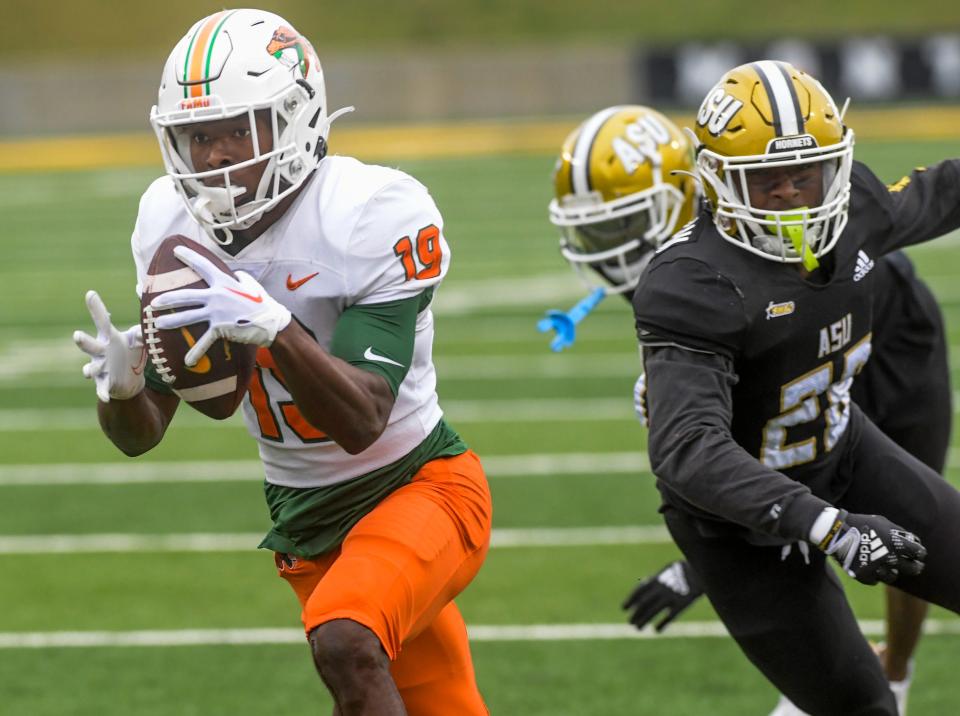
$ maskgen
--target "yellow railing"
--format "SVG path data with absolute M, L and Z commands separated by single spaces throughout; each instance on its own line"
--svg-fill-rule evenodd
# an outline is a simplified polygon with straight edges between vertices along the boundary
M 419 159 L 525 153 L 539 154 L 556 152 L 566 135 L 576 125 L 578 118 L 539 121 L 513 120 L 404 125 L 348 126 L 346 122 L 333 128 L 331 136 L 332 151 L 366 160 Z M 74 136 L 0 140 L 0 172 L 74 170 L 115 167 L 160 166 L 159 153 L 152 133 Z M 960 106 L 851 109 L 847 119 L 860 139 L 889 140 L 926 139 L 960 140 Z M 690 125 L 691 115 L 671 115 L 672 119 L 682 125 Z

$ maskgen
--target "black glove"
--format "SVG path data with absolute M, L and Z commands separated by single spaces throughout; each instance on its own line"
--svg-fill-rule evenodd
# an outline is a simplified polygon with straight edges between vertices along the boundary
M 927 551 L 916 536 L 881 516 L 849 513 L 840 509 L 833 524 L 825 537 L 817 546 L 828 555 L 834 556 L 842 566 L 845 572 L 862 583 L 872 585 L 878 582 L 894 583 L 900 575 L 917 576 L 922 570 Z
M 657 632 L 662 632 L 666 626 L 699 597 L 703 594 L 703 590 L 693 574 L 689 564 L 684 561 L 677 561 L 667 565 L 657 573 L 642 580 L 622 605 L 622 609 L 630 611 L 629 622 L 641 629 L 665 609 L 666 613 L 655 626 Z

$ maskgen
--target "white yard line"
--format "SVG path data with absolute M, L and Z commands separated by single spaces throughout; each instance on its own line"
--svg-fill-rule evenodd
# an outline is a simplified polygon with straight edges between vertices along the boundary
M 261 463 L 255 460 L 226 461 L 207 461 L 75 463 L 0 465 L 0 487 L 16 485 L 32 486 L 51 485 L 122 484 L 216 482 L 244 482 L 263 479 Z M 527 476 L 544 476 L 616 474 L 635 474 L 649 471 L 649 463 L 645 452 L 612 452 L 608 453 L 554 453 L 519 455 L 482 455 L 481 459 L 488 476 L 492 478 Z
M 542 336 L 545 354 L 532 356 L 523 355 L 457 356 L 435 357 L 439 377 L 443 381 L 469 380 L 474 381 L 491 381 L 537 379 L 622 379 L 635 377 L 640 371 L 639 357 L 633 352 L 572 352 L 562 356 L 545 351 L 552 338 L 551 334 Z M 62 372 L 64 361 L 60 360 L 56 367 L 49 367 L 43 363 L 24 357 L 4 362 L 4 357 L 0 355 L 0 391 L 31 389 L 37 390 L 64 389 L 90 387 L 80 375 L 81 362 L 75 361 L 70 355 L 70 372 Z
M 491 548 L 534 547 L 549 547 L 672 544 L 672 539 L 665 527 L 658 525 L 644 525 L 640 526 L 615 526 L 593 527 L 493 529 L 491 540 Z
M 258 460 L 225 461 L 153 461 L 122 463 L 22 464 L 0 465 L 0 486 L 106 485 L 230 482 L 262 481 L 262 469 Z M 572 475 L 590 478 L 597 475 L 637 475 L 649 473 L 650 468 L 647 453 L 638 451 L 599 453 L 549 453 L 518 455 L 484 455 L 480 457 L 490 479 L 506 479 L 520 477 L 560 477 Z M 949 453 L 947 467 L 951 469 L 960 468 L 960 448 L 952 448 Z
M 623 398 L 569 398 L 462 400 L 444 400 L 441 404 L 447 417 L 452 423 L 538 421 L 542 422 L 583 421 L 601 421 L 629 419 L 633 416 L 632 395 L 625 390 Z M 100 430 L 93 407 L 66 409 L 16 409 L 0 410 L 0 432 L 32 432 L 56 430 Z M 184 408 L 178 412 L 170 429 L 187 427 L 212 429 L 243 427 L 239 415 L 224 421 L 211 420 L 194 411 Z
M 528 398 L 477 400 L 445 400 L 441 402 L 446 418 L 452 423 L 555 422 L 601 422 L 633 419 L 633 395 L 625 389 L 623 398 Z M 0 409 L 0 433 L 14 433 L 48 431 L 74 431 L 81 430 L 100 431 L 94 408 L 60 408 L 38 409 Z M 170 429 L 191 428 L 214 429 L 232 428 L 243 429 L 243 423 L 239 414 L 222 421 L 211 420 L 194 411 L 183 408 L 178 413 Z M 960 390 L 953 393 L 954 414 L 960 413 Z
M 243 629 L 107 631 L 16 632 L 0 632 L 0 649 L 35 649 L 81 647 L 166 647 L 236 645 L 267 645 L 304 644 L 304 632 L 297 628 L 247 628 Z M 518 642 L 678 639 L 727 637 L 727 631 L 719 621 L 675 622 L 665 632 L 658 634 L 649 627 L 641 632 L 629 625 L 616 623 L 576 624 L 468 625 L 469 640 L 476 642 Z M 927 635 L 960 635 L 960 620 L 928 619 L 923 626 Z M 860 620 L 860 629 L 869 636 L 883 636 L 885 624 L 879 620 Z
M 103 534 L 27 535 L 12 535 L 0 536 L 0 555 L 110 553 L 253 552 L 263 537 L 263 533 L 194 533 L 160 534 L 107 533 Z M 558 547 L 663 544 L 672 541 L 663 526 L 605 526 L 599 527 L 494 529 L 491 538 L 491 548 Z
M 262 481 L 262 467 L 257 460 L 223 461 L 148 461 L 138 462 L 26 464 L 0 465 L 0 486 L 103 485 L 233 482 Z M 545 477 L 558 478 L 569 475 L 591 477 L 598 475 L 637 475 L 649 473 L 650 468 L 647 453 L 636 452 L 584 453 L 547 453 L 520 455 L 484 455 L 480 457 L 490 479 L 506 479 L 520 477 Z M 947 467 L 951 469 L 960 468 L 960 448 L 952 448 L 949 453 Z
M 437 316 L 466 315 L 485 309 L 516 306 L 540 306 L 545 310 L 549 308 L 567 309 L 587 293 L 584 288 L 569 271 L 559 271 L 520 278 L 486 279 L 472 279 L 452 281 L 444 285 L 437 295 L 437 299 L 432 305 L 432 310 Z M 531 325 L 531 336 L 535 336 L 535 327 Z M 623 330 L 629 331 L 629 322 Z
M 503 355 L 479 356 L 436 357 L 437 371 L 440 380 L 562 379 L 573 378 L 612 378 L 635 377 L 641 370 L 639 356 L 635 353 L 606 353 L 573 351 L 566 355 L 551 354 L 531 356 Z M 552 336 L 544 336 L 544 347 L 548 344 Z M 627 387 L 632 387 L 632 379 Z

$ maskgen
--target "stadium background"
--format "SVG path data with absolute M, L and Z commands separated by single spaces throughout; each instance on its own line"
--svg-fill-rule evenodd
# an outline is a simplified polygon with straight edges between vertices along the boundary
M 585 115 L 607 104 L 654 100 L 681 122 L 690 116 L 691 78 L 710 84 L 728 65 L 772 48 L 808 54 L 838 99 L 853 95 L 849 121 L 859 134 L 858 154 L 891 182 L 914 166 L 959 153 L 956 40 L 960 8 L 933 2 L 808 2 L 801 7 L 677 0 L 669 4 L 611 2 L 392 2 L 358 0 L 354 3 L 268 2 L 312 39 L 325 66 L 330 106 L 357 105 L 331 132 L 332 150 L 401 167 L 428 183 L 444 214 L 456 261 L 438 297 L 436 358 L 446 413 L 487 464 L 495 497 L 495 546 L 481 575 L 459 601 L 472 628 L 478 677 L 494 714 L 766 714 L 776 696 L 723 634 L 709 606 L 700 603 L 662 639 L 630 632 L 617 606 L 634 581 L 677 555 L 660 526 L 642 432 L 631 417 L 629 394 L 638 367 L 628 308 L 608 300 L 584 323 L 574 349 L 554 356 L 533 326 L 545 308 L 567 308 L 584 293 L 560 258 L 546 212 L 554 154 L 565 134 Z M 165 443 L 145 459 L 126 461 L 101 437 L 70 332 L 88 324 L 81 295 L 96 286 L 122 326 L 137 319 L 127 238 L 139 195 L 161 168 L 146 119 L 166 53 L 192 21 L 222 5 L 202 2 L 130 3 L 7 0 L 0 35 L 0 209 L 6 260 L 0 266 L 0 706 L 0 714 L 215 714 L 327 709 L 328 699 L 311 669 L 289 589 L 273 576 L 270 557 L 253 549 L 266 524 L 254 447 L 235 420 L 218 425 L 183 407 Z M 952 713 L 960 702 L 953 672 L 960 654 L 960 619 L 935 609 L 919 653 L 911 716 Z M 942 303 L 954 346 L 960 333 L 960 260 L 955 235 L 911 252 Z M 882 592 L 850 584 L 848 589 L 869 632 L 880 629 Z M 958 461 L 951 455 L 949 478 L 956 482 Z

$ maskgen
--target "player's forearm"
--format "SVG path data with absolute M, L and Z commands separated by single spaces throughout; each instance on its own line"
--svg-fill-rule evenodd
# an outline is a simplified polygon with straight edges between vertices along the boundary
M 98 402 L 98 417 L 102 430 L 115 446 L 125 454 L 132 457 L 140 455 L 148 451 L 158 444 L 162 438 L 176 405 L 175 399 L 162 399 L 163 406 L 151 399 L 149 389 L 145 389 L 132 398 L 125 400 L 111 399 L 108 403 Z M 166 403 L 170 403 L 173 408 L 167 407 Z
M 654 473 L 679 497 L 707 512 L 758 531 L 794 540 L 807 539 L 810 527 L 828 503 L 810 493 L 807 487 L 764 465 L 735 442 L 729 428 L 732 412 L 729 390 L 735 377 L 728 373 L 720 357 L 669 347 L 645 349 L 645 366 L 647 370 L 647 397 L 650 413 L 649 454 Z
M 295 320 L 279 334 L 269 349 L 298 408 L 309 423 L 329 436 L 349 453 L 356 454 L 370 446 L 385 429 L 394 401 L 394 397 L 385 379 L 378 375 L 355 367 L 323 350 L 316 342 Z

